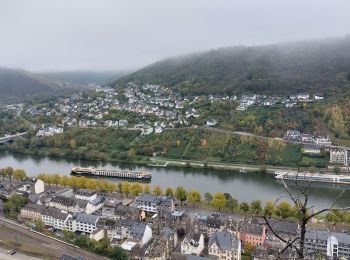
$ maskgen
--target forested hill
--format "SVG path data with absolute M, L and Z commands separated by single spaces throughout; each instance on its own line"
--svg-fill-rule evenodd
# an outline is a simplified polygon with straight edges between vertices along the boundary
M 66 91 L 63 89 L 56 83 L 42 78 L 32 73 L 23 70 L 0 68 L 0 102 L 14 102 L 28 100 L 32 98 L 39 97 L 44 97 L 53 95 L 62 94 Z
M 196 94 L 207 93 L 240 93 L 245 92 L 287 94 L 299 92 L 322 92 L 326 93 L 333 89 L 348 85 L 350 78 L 350 35 L 346 37 L 316 41 L 312 41 L 252 47 L 246 47 L 242 46 L 225 48 L 173 58 L 166 59 L 150 65 L 115 82 L 118 86 L 129 81 L 155 83 L 161 83 L 171 87 L 176 87 L 182 91 Z

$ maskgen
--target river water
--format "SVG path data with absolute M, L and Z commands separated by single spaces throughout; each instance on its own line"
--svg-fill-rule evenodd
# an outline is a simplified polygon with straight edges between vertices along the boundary
M 264 201 L 271 200 L 273 201 L 278 198 L 283 197 L 287 198 L 287 194 L 283 189 L 282 184 L 271 175 L 265 175 L 257 173 L 242 174 L 237 172 L 206 169 L 178 168 L 172 167 L 165 168 L 157 167 L 150 167 L 130 164 L 118 163 L 107 163 L 101 162 L 72 160 L 33 156 L 18 154 L 0 153 L 0 167 L 6 167 L 21 168 L 25 170 L 28 176 L 36 176 L 41 173 L 69 175 L 70 171 L 73 166 L 90 166 L 108 169 L 117 169 L 140 170 L 152 172 L 152 180 L 150 185 L 160 185 L 165 190 L 169 185 L 175 189 L 178 186 L 184 186 L 185 189 L 197 189 L 203 193 L 208 192 L 227 192 L 240 201 L 249 202 L 256 199 Z M 329 207 L 341 191 L 345 189 L 345 192 L 337 204 L 339 206 L 350 206 L 350 186 L 322 184 L 314 184 L 311 188 L 310 204 L 318 208 Z

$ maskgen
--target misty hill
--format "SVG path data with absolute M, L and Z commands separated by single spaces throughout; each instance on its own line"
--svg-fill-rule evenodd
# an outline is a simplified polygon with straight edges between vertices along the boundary
M 326 92 L 330 89 L 337 88 L 338 83 L 344 80 L 350 80 L 350 36 L 342 38 L 271 45 L 266 46 L 248 47 L 241 46 L 225 48 L 173 58 L 166 59 L 147 66 L 117 81 L 116 84 L 122 84 L 129 81 L 134 81 L 164 84 L 171 87 L 176 87 L 182 91 L 195 94 L 206 93 L 239 93 L 243 92 L 289 94 L 302 91 L 319 92 Z
M 63 94 L 66 90 L 59 86 L 56 82 L 50 81 L 30 72 L 22 70 L 12 69 L 0 68 L 0 101 L 21 101 L 26 100 L 37 97 L 43 97 L 61 94 Z
M 123 76 L 124 76 L 128 73 L 127 72 L 105 71 L 97 72 L 99 71 L 66 71 L 62 72 L 49 72 L 41 73 L 40 75 L 45 77 L 48 79 L 53 80 L 57 80 L 63 82 L 68 82 L 72 84 L 81 85 L 93 84 L 100 83 L 105 83 L 113 81 L 118 79 Z

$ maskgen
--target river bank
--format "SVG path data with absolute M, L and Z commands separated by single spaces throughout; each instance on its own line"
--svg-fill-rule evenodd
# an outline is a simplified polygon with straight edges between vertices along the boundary
M 54 159 L 61 159 L 68 160 L 73 159 L 81 161 L 91 161 L 111 163 L 122 163 L 140 165 L 152 167 L 171 167 L 205 169 L 209 169 L 225 171 L 231 171 L 243 173 L 251 173 L 274 174 L 275 171 L 280 170 L 299 170 L 295 167 L 292 167 L 280 165 L 270 165 L 260 164 L 254 165 L 250 163 L 230 163 L 213 161 L 189 160 L 174 159 L 170 158 L 162 157 L 156 157 L 136 156 L 133 160 L 127 159 L 121 159 L 108 157 L 104 157 L 100 159 L 90 159 L 88 160 L 75 157 L 62 155 L 58 156 L 37 153 L 29 150 L 27 150 L 20 152 L 18 151 L 14 152 L 12 151 L 9 153 L 26 155 L 33 156 L 47 156 Z M 324 172 L 332 172 L 327 169 L 318 169 Z M 299 168 L 299 169 L 307 171 L 307 168 Z M 3 152 L 8 152 L 4 149 L 2 149 Z
M 177 167 L 170 164 L 166 167 L 152 167 L 145 165 L 130 163 L 93 161 L 71 159 L 54 158 L 20 154 L 0 153 L 0 166 L 24 169 L 29 177 L 35 177 L 42 173 L 65 175 L 70 175 L 71 169 L 75 166 L 88 167 L 92 167 L 115 170 L 123 169 L 130 170 L 152 172 L 151 187 L 158 185 L 164 189 L 169 186 L 174 187 L 182 186 L 187 190 L 195 189 L 201 192 L 202 196 L 206 192 L 214 193 L 219 192 L 224 192 L 229 193 L 235 198 L 240 201 L 250 202 L 258 198 L 263 201 L 274 200 L 281 197 L 287 198 L 286 194 L 280 181 L 276 180 L 271 174 L 264 174 L 253 172 L 246 174 L 241 174 L 236 170 L 219 170 L 207 168 L 199 168 Z M 329 206 L 343 189 L 347 190 L 339 202 L 339 206 L 347 206 L 350 200 L 350 187 L 328 184 L 315 184 L 311 189 L 310 202 L 318 208 Z M 117 183 L 118 179 L 109 179 Z

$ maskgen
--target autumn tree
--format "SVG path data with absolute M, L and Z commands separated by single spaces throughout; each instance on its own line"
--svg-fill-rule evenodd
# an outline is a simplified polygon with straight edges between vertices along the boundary
M 159 185 L 156 185 L 155 187 L 154 185 L 153 194 L 157 196 L 163 195 L 161 194 L 163 193 L 161 187 Z
M 144 187 L 144 193 L 149 194 L 150 192 L 150 188 L 149 184 L 145 184 Z
M 239 204 L 238 200 L 231 197 L 226 201 L 226 207 L 231 211 L 233 211 L 238 208 Z
M 130 193 L 130 186 L 129 182 L 125 181 L 122 182 L 122 187 L 121 189 L 123 194 L 125 194 L 128 198 L 128 196 Z
M 98 183 L 98 187 L 99 191 L 106 191 L 107 189 L 107 182 L 104 180 L 99 180 Z
M 250 205 L 251 211 L 254 214 L 258 215 L 262 210 L 262 204 L 260 200 L 253 200 Z
M 116 185 L 115 184 L 111 182 L 107 182 L 106 188 L 109 193 L 111 193 L 115 191 L 116 189 Z
M 201 197 L 200 193 L 196 190 L 191 190 L 188 192 L 187 199 L 190 203 L 192 203 L 193 208 L 195 204 L 196 203 L 201 201 Z
M 290 204 L 286 201 L 281 201 L 283 202 L 280 202 L 278 206 L 276 208 L 276 215 L 277 215 L 283 218 L 288 218 L 291 214 L 292 208 Z
M 186 202 L 187 197 L 187 193 L 185 189 L 184 190 L 183 186 L 180 186 L 176 188 L 175 193 L 175 198 L 180 201 L 182 207 L 182 204 L 185 200 Z
M 18 181 L 23 180 L 26 176 L 26 174 L 24 170 L 22 169 L 15 169 L 13 173 L 13 177 Z
M 55 174 L 52 176 L 52 180 L 53 182 L 56 186 L 56 189 L 59 183 L 60 183 L 61 177 L 59 174 Z
M 61 179 L 60 184 L 65 187 L 67 187 L 69 182 L 69 177 L 67 176 L 63 176 Z
M 263 214 L 269 217 L 273 217 L 271 216 L 273 215 L 275 211 L 275 207 L 273 202 L 271 201 L 266 201 L 263 213 L 265 213 Z
M 4 182 L 4 180 L 7 175 L 6 170 L 5 168 L 1 168 L 0 170 L 0 174 L 2 177 Z
M 212 202 L 211 202 L 213 207 L 217 208 L 220 211 L 226 204 L 226 199 L 223 193 L 219 192 L 217 193 L 215 193 L 213 197 Z
M 245 202 L 242 202 L 240 205 L 240 209 L 245 213 L 249 211 L 249 204 Z
M 133 182 L 135 183 L 132 183 L 130 188 L 131 192 L 131 193 L 133 196 L 137 196 L 141 193 L 142 193 L 143 190 L 141 184 L 137 182 Z
M 73 139 L 72 138 L 69 142 L 69 145 L 70 149 L 74 150 L 75 149 L 77 148 L 77 144 L 75 140 Z
M 6 169 L 6 173 L 8 177 L 10 180 L 10 182 L 12 182 L 12 178 L 14 171 L 15 170 L 11 167 L 7 167 Z
M 166 196 L 171 197 L 173 197 L 174 196 L 174 192 L 172 188 L 170 187 L 169 186 L 166 190 Z
M 212 194 L 208 192 L 207 191 L 204 195 L 205 198 L 208 204 L 210 204 L 213 198 Z

